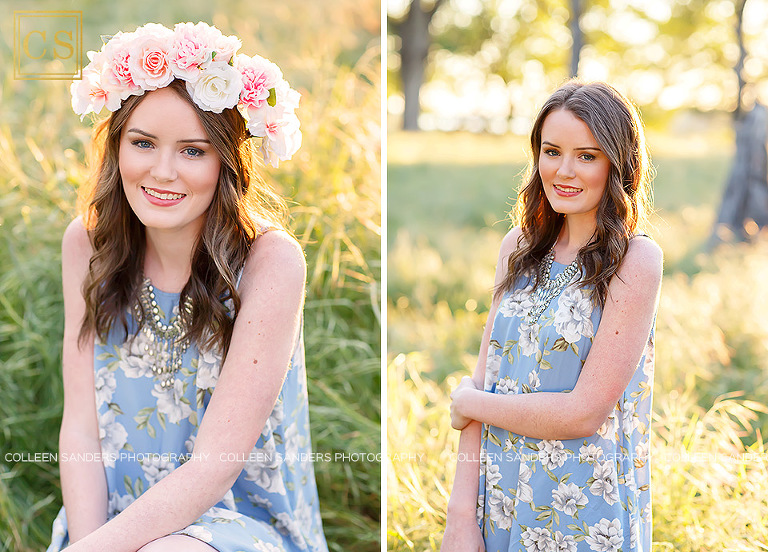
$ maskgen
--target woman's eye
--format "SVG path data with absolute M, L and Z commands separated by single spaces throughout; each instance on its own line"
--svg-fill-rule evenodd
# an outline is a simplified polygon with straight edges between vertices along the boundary
M 185 154 L 191 157 L 199 157 L 203 155 L 204 155 L 204 151 L 197 148 L 192 147 L 188 147 L 183 150 Z
M 552 157 L 558 155 L 558 154 L 557 150 L 551 149 L 547 149 L 544 151 L 545 155 Z
M 593 155 L 588 153 L 584 153 L 582 156 L 582 159 L 586 161 L 591 161 L 595 159 L 595 156 Z
M 151 147 L 152 145 L 149 141 L 145 140 L 135 140 L 131 142 L 131 144 L 141 149 L 146 149 Z

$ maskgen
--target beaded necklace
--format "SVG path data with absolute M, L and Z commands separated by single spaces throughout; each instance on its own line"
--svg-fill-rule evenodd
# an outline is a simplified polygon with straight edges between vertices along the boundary
M 564 288 L 577 278 L 580 274 L 580 268 L 577 258 L 562 272 L 552 280 L 551 275 L 551 270 L 555 257 L 554 244 L 540 264 L 539 271 L 538 283 L 532 295 L 533 305 L 525 317 L 527 323 L 531 325 L 538 322 L 541 316 L 552 300 L 562 292 Z
M 148 343 L 144 345 L 145 352 L 149 354 L 152 359 L 152 372 L 159 381 L 162 389 L 170 389 L 174 386 L 176 372 L 180 369 L 183 356 L 190 344 L 190 340 L 187 334 L 192 318 L 193 308 L 191 299 L 187 296 L 183 305 L 179 310 L 179 314 L 173 318 L 166 324 L 162 321 L 151 281 L 146 277 L 141 286 L 139 297 L 139 304 L 134 305 L 134 311 L 138 320 L 143 320 L 142 331 L 147 338 Z

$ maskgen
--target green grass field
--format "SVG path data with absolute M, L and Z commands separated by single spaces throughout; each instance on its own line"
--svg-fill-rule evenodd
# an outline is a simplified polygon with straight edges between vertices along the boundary
M 305 316 L 305 337 L 313 449 L 322 453 L 378 453 L 380 449 L 381 323 L 380 93 L 379 2 L 344 0 L 332 4 L 307 4 L 299 0 L 270 3 L 180 1 L 112 4 L 83 0 L 68 8 L 82 10 L 85 50 L 100 48 L 100 36 L 153 21 L 172 27 L 175 22 L 204 20 L 243 39 L 242 53 L 260 53 L 279 64 L 288 80 L 301 92 L 302 149 L 293 160 L 267 175 L 292 202 L 292 230 L 305 247 L 309 271 Z M 64 228 L 75 214 L 75 190 L 86 180 L 85 151 L 90 135 L 88 118 L 82 124 L 71 110 L 67 82 L 13 80 L 13 16 L 0 22 L 0 336 L 0 551 L 26 552 L 44 550 L 50 539 L 51 523 L 61 505 L 57 463 L 7 461 L 6 453 L 57 452 L 62 403 L 61 344 L 63 319 L 60 268 L 60 244 Z M 381 463 L 336 461 L 315 464 L 324 526 L 331 551 L 356 550 L 371 552 L 380 549 Z M 34 9 L 63 9 L 59 2 L 47 0 L 36 3 Z M 2 2 L 7 14 L 22 7 Z
M 768 362 L 764 354 L 768 339 L 768 324 L 763 313 L 768 297 L 762 282 L 768 272 L 768 240 L 761 239 L 751 246 L 726 246 L 713 253 L 705 250 L 730 164 L 732 149 L 728 128 L 720 126 L 717 130 L 687 135 L 650 133 L 649 140 L 657 173 L 655 184 L 656 212 L 651 233 L 665 251 L 665 273 L 657 323 L 657 347 L 652 448 L 655 550 L 765 550 L 768 546 L 768 489 L 763 436 L 768 429 Z M 526 163 L 525 138 L 428 133 L 418 134 L 390 133 L 388 140 L 388 454 L 388 549 L 420 551 L 438 549 L 445 520 L 445 509 L 452 484 L 458 433 L 450 428 L 448 395 L 461 377 L 472 372 L 490 298 L 494 267 L 501 238 L 510 227 L 507 215 Z M 415 461 L 396 454 L 420 453 Z

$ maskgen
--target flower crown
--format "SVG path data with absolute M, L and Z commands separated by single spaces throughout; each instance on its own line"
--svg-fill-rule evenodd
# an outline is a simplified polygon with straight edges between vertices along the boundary
M 242 44 L 237 36 L 225 36 L 215 27 L 199 21 L 195 26 L 191 23 L 178 23 L 173 30 L 159 24 L 149 23 L 129 33 L 120 32 L 109 39 L 98 52 L 88 51 L 89 64 L 83 69 L 82 79 L 74 81 L 70 87 L 73 110 L 83 118 L 88 112 L 99 113 L 105 106 L 111 113 L 120 108 L 122 101 L 129 97 L 167 86 L 176 78 L 185 81 L 188 93 L 197 106 L 204 110 L 219 113 L 228 108 L 238 107 L 252 136 L 262 138 L 261 149 L 265 161 L 277 168 L 279 161 L 289 160 L 301 145 L 300 123 L 294 112 L 299 103 L 300 94 L 291 88 L 277 65 L 257 55 L 251 57 L 236 53 Z

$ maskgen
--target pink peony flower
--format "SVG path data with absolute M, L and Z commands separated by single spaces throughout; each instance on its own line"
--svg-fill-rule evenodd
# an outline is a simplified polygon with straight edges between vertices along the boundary
M 98 113 L 106 106 L 109 111 L 114 111 L 118 109 L 122 101 L 118 93 L 102 86 L 101 81 L 101 73 L 98 67 L 94 67 L 88 66 L 83 71 L 82 79 L 74 81 L 71 86 L 70 90 L 72 97 L 72 107 L 76 114 L 81 115 L 81 120 L 85 114 L 91 112 Z
M 282 79 L 282 75 L 278 67 L 273 63 L 257 55 L 252 57 L 241 54 L 237 56 L 235 65 L 242 74 L 243 88 L 239 102 L 246 108 L 259 109 L 268 105 L 267 101 L 270 95 L 270 90 L 275 88 Z
M 134 81 L 129 67 L 130 51 L 131 42 L 135 33 L 119 33 L 110 39 L 108 43 L 104 46 L 101 54 L 105 60 L 104 85 L 112 90 L 117 91 L 123 100 L 133 94 L 142 94 L 143 92 L 140 86 Z
M 169 62 L 175 76 L 190 81 L 195 81 L 199 77 L 200 69 L 212 60 L 213 44 L 215 37 L 212 28 L 202 22 L 195 25 L 188 23 L 180 23 L 175 26 L 173 40 L 169 52 Z
M 285 111 L 279 107 L 266 107 L 257 111 L 252 119 L 248 123 L 248 129 L 253 136 L 262 137 L 262 152 L 265 162 L 277 168 L 280 161 L 289 160 L 300 147 L 302 138 L 299 121 L 294 113 Z

